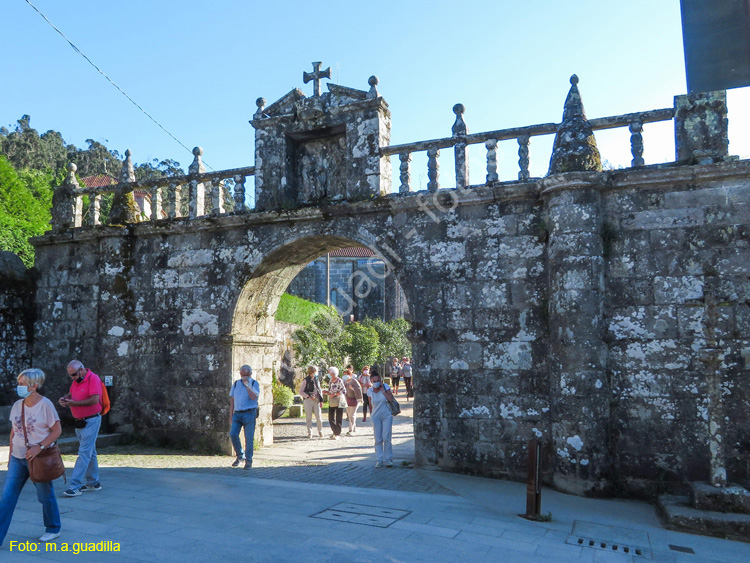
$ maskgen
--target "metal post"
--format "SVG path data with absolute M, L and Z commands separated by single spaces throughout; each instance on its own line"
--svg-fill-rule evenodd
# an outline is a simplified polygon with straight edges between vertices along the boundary
M 532 520 L 537 520 L 540 515 L 541 507 L 541 478 L 540 474 L 541 452 L 541 444 L 536 440 L 530 440 L 528 447 L 527 478 L 527 490 L 526 511 L 525 518 Z

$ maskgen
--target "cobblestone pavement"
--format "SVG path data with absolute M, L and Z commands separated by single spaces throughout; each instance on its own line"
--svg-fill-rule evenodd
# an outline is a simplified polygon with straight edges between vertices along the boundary
M 257 478 L 346 486 L 453 495 L 451 491 L 413 469 L 414 454 L 412 405 L 401 399 L 403 413 L 394 418 L 393 434 L 394 460 L 395 468 L 375 468 L 374 439 L 370 420 L 362 424 L 361 411 L 357 416 L 357 432 L 349 436 L 346 417 L 340 440 L 330 440 L 331 432 L 326 419 L 323 428 L 324 438 L 318 438 L 315 426 L 313 433 L 316 437 L 308 440 L 305 419 L 280 419 L 274 422 L 274 445 L 260 449 L 255 453 L 253 470 L 247 472 L 229 467 L 228 457 L 224 467 L 190 467 L 185 470 L 223 474 L 240 474 Z

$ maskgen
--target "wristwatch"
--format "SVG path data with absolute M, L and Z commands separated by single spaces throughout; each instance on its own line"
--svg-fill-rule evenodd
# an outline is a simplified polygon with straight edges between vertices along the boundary
M 42 452 L 45 448 L 45 446 L 44 445 L 40 443 L 39 445 Z

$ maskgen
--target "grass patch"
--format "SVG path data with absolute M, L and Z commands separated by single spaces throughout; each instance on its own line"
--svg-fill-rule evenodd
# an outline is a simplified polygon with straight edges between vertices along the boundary
M 318 312 L 326 311 L 329 307 L 285 293 L 281 298 L 274 318 L 278 321 L 305 326 L 309 324 L 313 316 Z

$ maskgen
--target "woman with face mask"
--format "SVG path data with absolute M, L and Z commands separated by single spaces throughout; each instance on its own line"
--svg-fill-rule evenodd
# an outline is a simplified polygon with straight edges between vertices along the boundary
M 45 380 L 45 375 L 41 370 L 33 368 L 22 371 L 18 378 L 17 394 L 22 398 L 13 405 L 10 416 L 11 427 L 8 469 L 0 503 L 0 544 L 2 544 L 8 531 L 14 510 L 21 491 L 29 476 L 28 461 L 34 458 L 57 441 L 61 433 L 60 419 L 51 401 L 37 392 Z M 52 541 L 60 536 L 61 524 L 60 515 L 52 482 L 34 483 L 37 491 L 37 497 L 43 508 L 43 519 L 45 526 L 45 532 L 38 540 L 42 542 Z M 25 433 L 28 441 L 24 437 L 24 418 L 26 429 Z
M 387 400 L 393 398 L 390 388 L 387 384 L 382 383 L 381 377 L 374 369 L 370 377 L 372 385 L 367 391 L 372 407 L 371 421 L 373 426 L 375 440 L 375 448 L 377 459 L 375 467 L 393 467 L 392 438 L 392 430 L 393 416 L 387 404 Z

